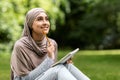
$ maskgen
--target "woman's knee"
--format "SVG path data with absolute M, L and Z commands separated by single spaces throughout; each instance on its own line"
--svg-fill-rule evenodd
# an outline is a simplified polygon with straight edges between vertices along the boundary
M 65 67 L 65 66 L 61 64 L 56 66 L 55 66 L 50 69 L 55 73 L 58 73 L 61 69 Z
M 77 80 L 66 67 L 63 65 L 58 72 L 58 80 Z

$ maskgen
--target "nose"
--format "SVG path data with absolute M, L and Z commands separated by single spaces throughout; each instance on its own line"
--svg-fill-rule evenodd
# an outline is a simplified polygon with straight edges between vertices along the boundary
M 43 21 L 43 23 L 46 23 L 47 22 L 44 18 Z
M 49 21 L 45 19 L 43 20 L 43 24 L 48 24 Z

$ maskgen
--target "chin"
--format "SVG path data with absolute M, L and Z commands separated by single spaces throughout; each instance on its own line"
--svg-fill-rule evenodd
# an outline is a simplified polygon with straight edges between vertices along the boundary
M 44 31 L 45 34 L 48 34 L 48 31 Z

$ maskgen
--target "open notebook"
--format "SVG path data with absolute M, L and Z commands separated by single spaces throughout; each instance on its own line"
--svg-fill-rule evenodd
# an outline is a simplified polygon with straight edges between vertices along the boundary
M 76 49 L 70 52 L 58 61 L 52 65 L 52 67 L 57 65 L 58 64 L 63 64 L 64 63 L 72 57 L 75 53 L 79 51 L 79 48 Z

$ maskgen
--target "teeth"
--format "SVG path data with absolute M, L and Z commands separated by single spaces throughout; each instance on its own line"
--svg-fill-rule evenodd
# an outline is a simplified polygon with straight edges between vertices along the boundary
M 46 29 L 48 28 L 43 28 Z
M 49 28 L 47 27 L 40 27 L 43 28 Z

